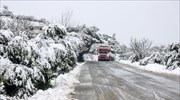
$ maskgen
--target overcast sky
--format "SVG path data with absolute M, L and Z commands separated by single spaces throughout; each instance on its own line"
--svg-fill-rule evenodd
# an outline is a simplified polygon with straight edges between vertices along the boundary
M 20 1 L 1 1 L 1 5 L 7 5 L 14 14 L 27 15 L 35 16 L 37 18 L 45 18 L 51 21 L 56 21 L 60 19 L 62 12 L 65 12 L 69 10 L 73 10 L 73 20 L 81 24 L 93 25 L 98 27 L 100 29 L 100 33 L 103 33 L 111 35 L 114 33 L 116 33 L 117 38 L 120 43 L 129 45 L 130 38 L 135 37 L 140 39 L 144 37 L 152 40 L 156 44 L 168 44 L 174 42 L 179 42 L 180 36 L 180 29 L 179 31 L 180 23 L 180 0 L 174 1 L 141 1 L 143 0 L 137 1 Z

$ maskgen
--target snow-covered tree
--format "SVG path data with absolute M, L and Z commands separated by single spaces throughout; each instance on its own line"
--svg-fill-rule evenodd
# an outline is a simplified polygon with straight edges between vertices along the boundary
M 14 17 L 14 15 L 10 10 L 9 12 L 8 6 L 4 5 L 2 9 L 0 17 L 1 16 L 8 16 L 12 18 Z
M 89 27 L 85 25 L 81 25 L 83 26 L 79 26 L 71 28 L 68 29 L 68 32 L 74 32 L 79 34 L 77 35 L 81 35 L 79 37 L 82 42 L 80 46 L 79 44 L 78 50 L 79 49 L 77 56 L 79 62 L 83 62 L 84 60 L 83 55 L 87 53 L 89 53 L 90 50 L 92 45 L 96 43 L 102 43 L 102 41 L 99 35 L 99 34 L 96 33 L 100 30 L 96 27 L 94 26 Z
M 142 38 L 144 39 L 138 40 L 136 38 L 132 38 L 130 42 L 130 46 L 132 51 L 135 55 L 135 56 L 132 61 L 132 62 L 136 61 L 140 61 L 138 60 L 142 59 L 148 55 L 149 55 L 149 52 L 148 52 L 151 46 L 152 42 L 150 40 L 146 39 Z
M 130 57 L 132 56 L 133 52 L 131 52 L 130 48 L 125 45 L 120 45 L 120 47 L 118 48 L 120 48 L 118 53 L 119 55 L 119 59 L 126 60 L 131 60 Z

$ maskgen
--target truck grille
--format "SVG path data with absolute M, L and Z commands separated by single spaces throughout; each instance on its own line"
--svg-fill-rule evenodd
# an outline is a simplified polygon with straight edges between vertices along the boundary
M 106 55 L 99 55 L 99 58 L 106 58 L 108 56 Z

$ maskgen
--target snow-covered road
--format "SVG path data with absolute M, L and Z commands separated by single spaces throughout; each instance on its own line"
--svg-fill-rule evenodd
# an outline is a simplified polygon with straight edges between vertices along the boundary
M 74 96 L 75 99 L 84 100 L 179 100 L 180 98 L 180 81 L 179 76 L 175 76 L 162 74 L 155 73 L 143 70 L 137 69 L 128 65 L 122 64 L 118 62 L 106 62 L 100 61 L 102 62 L 94 61 L 87 61 L 82 67 L 80 77 L 80 83 L 75 89 L 76 94 Z

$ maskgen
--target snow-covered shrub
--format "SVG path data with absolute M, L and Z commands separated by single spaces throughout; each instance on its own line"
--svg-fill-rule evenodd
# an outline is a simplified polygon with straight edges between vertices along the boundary
M 97 34 L 98 29 L 99 30 L 98 28 L 94 26 L 90 27 L 85 26 L 87 25 L 81 25 L 83 26 L 79 26 L 74 28 L 69 28 L 68 31 L 72 33 L 74 33 L 78 32 L 75 37 L 78 37 L 80 41 L 83 41 L 78 46 L 77 48 L 79 49 L 78 52 L 75 53 L 78 53 L 77 56 L 79 62 L 85 61 L 84 60 L 83 56 L 85 53 L 89 53 L 90 50 L 92 45 L 96 43 L 100 43 L 103 41 L 99 38 L 101 37 Z
M 146 65 L 150 63 L 156 63 L 164 65 L 166 65 L 168 70 L 168 68 L 173 69 L 174 69 L 179 66 L 180 60 L 178 60 L 179 58 L 178 59 L 179 55 L 179 51 L 178 51 L 180 47 L 179 45 L 180 45 L 180 44 L 171 44 L 173 45 L 168 46 L 170 47 L 160 46 L 154 46 L 148 50 L 146 51 L 148 51 L 145 58 L 141 59 L 137 59 L 140 57 L 136 56 L 138 55 L 134 56 L 133 60 L 132 58 L 132 62 L 137 61 L 141 60 L 140 61 L 140 63 L 138 64 L 142 65 Z M 152 54 L 149 56 L 147 55 Z
M 1 44 L 0 45 L 0 56 L 5 56 L 6 52 L 5 50 L 7 50 L 5 48 L 7 47 Z
M 180 43 L 174 44 L 174 43 L 169 46 L 170 47 L 165 48 L 164 46 L 162 47 L 163 46 L 159 47 L 155 47 L 154 49 L 154 47 L 150 50 L 153 50 L 150 52 L 152 52 L 151 56 L 147 57 L 143 58 L 145 59 L 140 60 L 140 65 L 146 65 L 150 63 L 156 63 L 164 65 L 168 66 L 167 67 L 167 69 L 173 70 L 178 67 L 180 67 Z M 156 53 L 153 53 L 154 52 Z
M 51 38 L 57 42 L 58 40 L 64 38 L 65 35 L 66 37 L 67 32 L 65 28 L 66 27 L 55 25 L 50 25 L 48 26 L 47 26 L 43 29 L 45 29 L 44 38 L 45 39 L 47 38 Z
M 2 77 L 0 75 L 0 94 L 3 94 L 5 92 L 4 87 L 2 80 Z
M 160 53 L 156 52 L 151 55 L 151 56 L 143 58 L 144 59 L 141 59 L 139 64 L 142 65 L 146 65 L 150 63 L 157 63 L 161 64 L 162 62 L 162 57 L 160 57 Z
M 35 31 L 30 30 L 30 27 L 35 26 L 35 27 L 38 26 L 47 25 L 50 23 L 44 19 L 39 19 L 39 20 L 35 18 L 32 16 L 19 15 L 15 15 L 10 11 L 9 11 L 7 6 L 3 6 L 5 7 L 1 9 L 3 10 L 0 10 L 0 29 L 7 29 L 11 30 L 14 34 L 15 36 L 19 36 L 19 34 L 23 32 L 24 34 L 24 32 L 29 33 L 26 35 L 30 38 L 34 37 L 34 34 L 31 34 Z
M 132 60 L 132 57 L 133 53 L 129 52 L 124 52 L 120 53 L 117 53 L 120 55 L 118 56 L 119 60 Z
M 32 39 L 29 39 L 26 34 L 19 34 L 19 36 L 15 36 L 14 38 L 8 37 L 9 35 L 6 35 L 7 39 L 4 43 L 6 43 L 6 45 L 2 44 L 0 46 L 0 51 L 4 53 L 5 51 L 8 55 L 1 58 L 0 59 L 9 59 L 10 64 L 4 65 L 6 64 L 0 66 L 1 71 L 0 72 L 0 76 L 2 76 L 0 82 L 0 90 L 2 87 L 2 92 L 1 90 L 0 93 L 3 92 L 4 95 L 8 95 L 13 97 L 17 97 L 17 99 L 21 98 L 25 98 L 33 94 L 39 89 L 46 89 L 50 87 L 51 87 L 51 85 L 50 81 L 54 78 L 56 78 L 59 74 L 63 74 L 73 69 L 76 65 L 77 58 L 76 53 L 80 51 L 74 52 L 74 50 L 78 48 L 77 43 L 68 40 L 71 40 L 66 38 L 65 39 L 67 33 L 65 29 L 56 25 L 52 26 L 52 25 L 48 27 L 45 27 L 45 32 Z M 6 32 L 3 32 L 3 34 L 2 35 Z M 2 41 L 4 38 L 3 36 Z M 6 50 L 3 49 L 5 48 Z
M 7 44 L 12 38 L 13 37 L 13 33 L 9 30 L 0 30 L 0 44 L 7 45 Z
M 1 16 L 8 16 L 13 18 L 14 16 L 14 14 L 10 11 L 9 11 L 8 7 L 4 5 L 1 12 Z
M 64 39 L 65 35 L 67 34 L 65 29 L 63 27 L 53 26 L 49 26 L 51 27 L 47 27 L 45 34 L 40 35 L 40 39 L 37 45 L 38 47 L 38 52 L 44 54 L 40 54 L 41 57 L 46 59 L 39 59 L 39 61 L 37 62 L 43 63 L 39 65 L 45 65 L 43 66 L 39 66 L 41 70 L 41 72 L 46 76 L 44 80 L 49 82 L 51 78 L 55 77 L 60 74 L 67 72 L 73 69 L 76 64 L 76 55 L 73 50 L 72 45 L 66 40 L 68 39 Z M 47 65 L 49 66 L 44 66 Z M 49 35 L 50 34 L 52 35 Z M 47 63 L 49 64 L 46 64 Z
M 72 49 L 71 44 L 64 40 L 65 35 L 67 34 L 65 29 L 56 25 L 54 26 L 51 25 L 50 27 L 45 27 L 45 33 L 44 33 L 38 36 L 40 37 L 32 41 L 37 45 L 35 50 L 38 54 L 40 57 L 37 59 L 36 64 L 36 65 L 44 77 L 44 81 L 38 82 L 42 84 L 37 85 L 39 86 L 48 83 L 50 83 L 50 81 L 53 77 L 57 77 L 60 74 L 65 73 L 73 69 L 76 63 L 76 60 L 74 60 L 76 56 L 73 55 L 76 53 L 71 53 L 74 52 L 70 49 Z
M 15 17 L 17 18 L 16 19 L 24 20 L 31 21 L 36 21 L 39 20 L 33 17 L 35 16 L 27 16 L 23 15 L 19 15 Z
M 75 26 L 77 27 L 67 27 L 66 30 L 67 28 L 67 32 L 71 33 L 72 32 L 76 32 L 76 33 L 80 32 L 80 26 Z
M 169 51 L 165 56 L 165 64 L 167 67 L 167 69 L 172 69 L 172 70 L 178 67 L 180 67 L 180 43 L 174 44 L 174 43 L 169 46 Z
M 1 19 L 0 20 L 0 29 L 4 29 L 5 25 L 5 21 Z
M 81 46 L 82 48 L 83 42 L 82 40 L 81 42 L 82 36 L 81 38 L 81 34 L 73 32 L 70 33 L 69 32 L 65 38 L 66 43 L 65 41 L 64 44 L 67 45 L 67 44 L 71 46 L 71 48 L 68 48 L 72 50 L 76 53 L 76 56 L 80 51 Z
M 6 52 L 6 46 L 7 46 L 9 41 L 13 38 L 13 33 L 9 30 L 0 30 L 0 56 L 5 56 Z
M 8 57 L 13 63 L 20 64 L 28 66 L 31 66 L 31 63 L 36 60 L 37 56 L 37 54 L 36 53 L 32 51 L 32 47 L 29 46 L 27 40 L 26 40 L 23 38 L 19 36 L 16 36 L 15 38 L 10 41 L 7 47 L 7 53 Z
M 152 44 L 150 40 L 146 39 L 137 40 L 136 38 L 132 38 L 130 42 L 130 46 L 132 51 L 136 56 L 133 58 L 132 62 L 141 60 L 142 59 L 147 56 L 149 56 L 149 50 L 151 46 L 151 44 Z
M 40 34 L 36 37 L 31 39 L 29 37 L 29 32 L 28 27 L 29 29 L 30 24 L 35 25 L 35 22 L 45 22 L 45 19 L 38 20 L 33 17 L 29 16 L 18 16 L 14 15 L 9 11 L 7 7 L 4 7 L 2 11 L 0 11 L 0 69 L 0 99 L 8 99 L 12 97 L 12 99 L 16 99 L 25 98 L 35 93 L 39 89 L 46 89 L 51 87 L 50 81 L 54 78 L 56 78 L 59 74 L 63 74 L 71 70 L 76 66 L 77 56 L 75 55 L 79 53 L 80 42 L 75 41 L 74 39 L 80 40 L 81 36 L 77 37 L 71 36 L 67 38 L 67 33 L 66 28 L 61 26 L 55 25 L 50 25 L 44 28 L 44 32 Z
M 32 82 L 32 74 L 33 72 L 31 68 L 27 68 L 26 66 L 14 64 L 10 64 L 6 65 L 2 65 L 1 68 L 2 66 L 2 70 L 1 72 L 3 73 L 0 73 L 3 77 L 3 84 L 5 93 L 3 94 L 6 94 L 10 96 L 16 96 L 22 98 L 24 98 L 31 95 L 35 92 L 36 88 L 34 86 Z
M 28 32 L 29 33 L 25 35 L 30 35 L 29 32 L 28 28 L 30 27 L 30 22 L 26 20 L 14 19 L 13 19 L 8 23 L 7 27 L 13 32 L 15 36 L 18 36 L 22 33 Z

